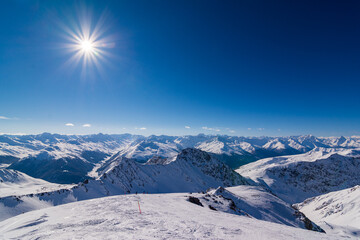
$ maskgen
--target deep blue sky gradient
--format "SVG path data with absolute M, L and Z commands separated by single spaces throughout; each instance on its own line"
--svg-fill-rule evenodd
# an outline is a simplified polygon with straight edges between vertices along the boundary
M 126 132 L 142 134 L 193 134 L 200 133 L 238 135 L 288 135 L 311 134 L 320 136 L 343 135 L 360 135 L 360 14 L 360 3 L 355 1 L 139 1 L 43 1 L 1 1 L 0 16 L 0 115 L 10 119 L 0 119 L 0 133 L 39 133 L 44 131 L 62 133 L 119 133 Z M 71 25 L 70 19 L 77 19 L 79 11 L 91 9 L 93 21 L 97 21 L 103 13 L 106 17 L 107 35 L 115 44 L 99 72 L 89 69 L 85 78 L 81 74 L 81 66 L 66 67 L 65 63 L 71 56 L 60 47 L 65 41 L 60 24 Z M 73 123 L 75 127 L 66 127 L 65 123 Z M 92 124 L 90 128 L 81 127 L 86 123 Z M 220 130 L 207 130 L 202 127 Z

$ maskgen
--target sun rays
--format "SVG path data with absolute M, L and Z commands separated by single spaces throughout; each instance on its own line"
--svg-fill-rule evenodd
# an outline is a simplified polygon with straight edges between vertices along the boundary
M 111 56 L 108 48 L 114 48 L 115 44 L 110 35 L 109 37 L 108 30 L 109 24 L 106 23 L 106 13 L 104 13 L 97 19 L 92 15 L 91 11 L 84 9 L 77 11 L 76 17 L 68 21 L 59 21 L 65 42 L 62 46 L 70 56 L 64 67 L 67 69 L 76 67 L 80 65 L 81 67 L 81 73 L 82 77 L 86 77 L 95 73 L 102 73 L 102 65 L 109 61 L 106 60 Z

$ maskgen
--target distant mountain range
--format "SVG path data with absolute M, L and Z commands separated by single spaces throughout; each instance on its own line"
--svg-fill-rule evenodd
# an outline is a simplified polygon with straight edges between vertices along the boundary
M 360 147 L 360 137 L 317 137 L 309 135 L 305 136 L 279 137 L 250 137 L 216 136 L 199 134 L 195 136 L 146 136 L 128 134 L 112 135 L 103 134 L 87 135 L 64 135 L 45 133 L 37 135 L 0 135 L 0 164 L 5 167 L 23 172 L 33 177 L 43 179 L 51 182 L 64 184 L 77 183 L 86 179 L 98 177 L 98 171 L 104 168 L 114 155 L 141 162 L 166 160 L 175 156 L 182 150 L 186 148 L 196 148 L 207 152 L 221 160 L 234 169 L 262 158 L 304 153 L 318 147 L 327 148 L 341 148 L 350 149 Z

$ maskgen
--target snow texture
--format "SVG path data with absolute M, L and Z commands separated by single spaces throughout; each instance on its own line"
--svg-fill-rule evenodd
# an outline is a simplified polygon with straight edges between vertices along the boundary
M 303 201 L 308 198 L 335 191 L 355 186 L 360 184 L 360 175 L 358 174 L 360 169 L 360 150 L 356 149 L 317 148 L 307 153 L 298 155 L 268 158 L 257 161 L 241 167 L 236 171 L 241 175 L 250 179 L 264 187 L 289 203 L 298 203 Z
M 305 201 L 299 204 L 295 204 L 294 206 L 320 225 L 327 232 L 335 233 L 340 236 L 346 236 L 359 239 L 360 235 L 360 186 L 358 185 L 351 188 L 329 193 L 305 200 Z
M 317 232 L 305 230 L 274 223 L 267 222 L 243 216 L 216 211 L 190 203 L 184 194 L 134 194 L 101 198 L 68 204 L 29 212 L 0 222 L 0 239 L 7 239 L 275 239 L 279 240 L 284 239 L 339 239 L 339 237 Z M 141 208 L 141 215 L 139 211 L 139 204 Z

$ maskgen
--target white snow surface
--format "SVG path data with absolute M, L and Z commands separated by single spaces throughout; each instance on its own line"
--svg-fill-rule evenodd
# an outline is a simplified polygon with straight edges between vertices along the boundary
M 186 200 L 187 194 L 133 194 L 127 195 L 107 197 L 66 204 L 30 212 L 0 222 L 0 239 L 251 239 L 275 239 L 279 240 L 286 239 L 340 239 L 336 236 L 263 221 L 243 216 L 216 211 L 190 203 Z M 138 209 L 140 204 L 141 214 Z
M 358 185 L 351 188 L 329 193 L 305 200 L 304 202 L 293 205 L 297 208 L 313 221 L 315 222 L 327 232 L 336 234 L 340 236 L 347 236 L 359 239 L 360 237 L 360 186 Z
M 280 150 L 285 149 L 285 145 L 277 139 L 273 139 L 275 140 L 272 140 L 266 143 L 263 147 L 263 148 L 267 149 L 271 149 Z
M 306 228 L 305 225 L 303 216 L 296 211 L 291 205 L 285 202 L 274 195 L 268 192 L 264 189 L 258 186 L 254 186 L 242 185 L 243 186 L 230 187 L 225 189 L 220 187 L 209 191 L 205 193 L 195 193 L 191 196 L 197 197 L 204 206 L 213 210 L 226 212 L 234 214 L 247 216 L 253 218 L 300 228 Z M 314 224 L 312 230 L 320 231 L 320 229 Z

